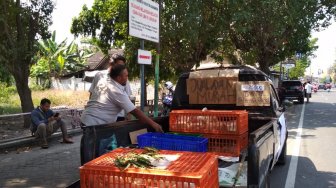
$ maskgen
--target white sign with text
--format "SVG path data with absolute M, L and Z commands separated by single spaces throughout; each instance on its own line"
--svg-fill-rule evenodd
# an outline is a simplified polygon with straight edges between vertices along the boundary
M 295 64 L 283 64 L 283 68 L 284 67 L 288 69 L 296 67 L 295 66 Z
M 150 51 L 149 51 L 138 49 L 138 64 L 145 64 L 150 65 L 152 62 L 152 56 Z
M 143 39 L 158 43 L 159 41 L 159 4 L 149 0 L 129 0 L 129 35 Z
M 242 85 L 241 86 L 241 91 L 264 91 L 265 89 L 264 85 L 248 85 L 244 84 Z

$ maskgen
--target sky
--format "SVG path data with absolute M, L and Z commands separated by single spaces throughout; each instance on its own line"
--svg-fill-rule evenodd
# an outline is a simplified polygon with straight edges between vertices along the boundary
M 91 7 L 93 3 L 94 0 L 55 0 L 55 7 L 54 11 L 52 15 L 53 23 L 51 27 L 50 26 L 50 31 L 56 31 L 56 42 L 60 42 L 67 38 L 67 42 L 71 42 L 74 38 L 74 37 L 70 32 L 71 25 L 73 17 L 77 17 L 81 11 L 84 4 L 85 4 L 89 7 Z
M 306 71 L 309 75 L 311 72 L 314 76 L 318 76 L 318 69 L 323 69 L 323 72 L 326 72 L 329 67 L 334 63 L 336 63 L 336 22 L 334 21 L 331 26 L 324 30 L 319 32 L 313 32 L 312 34 L 312 38 L 318 38 L 317 46 L 319 46 L 319 48 L 315 52 L 316 58 L 312 58 L 311 71 L 310 70 L 310 66 Z
M 56 30 L 56 38 L 57 42 L 62 42 L 66 37 L 68 42 L 72 42 L 73 36 L 70 32 L 71 23 L 73 17 L 78 16 L 81 10 L 83 5 L 85 4 L 90 8 L 95 0 L 55 0 L 56 8 L 53 13 L 53 24 L 50 28 L 50 31 Z M 312 63 L 310 67 L 306 70 L 306 74 L 318 76 L 318 69 L 323 69 L 324 73 L 336 60 L 336 22 L 332 22 L 334 23 L 326 29 L 322 31 L 318 32 L 312 32 L 312 38 L 318 38 L 317 46 L 319 46 L 318 50 L 314 53 L 317 57 L 311 59 Z

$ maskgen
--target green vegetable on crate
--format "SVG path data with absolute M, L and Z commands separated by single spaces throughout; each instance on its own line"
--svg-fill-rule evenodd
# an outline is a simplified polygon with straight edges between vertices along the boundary
M 123 171 L 130 167 L 139 168 L 150 168 L 154 167 L 151 163 L 150 158 L 154 158 L 152 159 L 157 160 L 163 159 L 163 157 L 160 157 L 158 153 L 159 150 L 158 149 L 149 147 L 145 147 L 143 152 L 139 154 L 134 152 L 133 150 L 125 154 L 117 156 L 114 161 L 114 165 Z
M 143 153 L 152 153 L 157 154 L 159 150 L 153 147 L 145 147 L 142 149 L 144 149 Z
M 144 147 L 143 150 L 144 148 L 143 154 L 145 154 L 153 158 L 153 159 L 158 160 L 162 159 L 164 158 L 159 155 L 158 156 L 158 152 L 159 150 L 153 147 Z

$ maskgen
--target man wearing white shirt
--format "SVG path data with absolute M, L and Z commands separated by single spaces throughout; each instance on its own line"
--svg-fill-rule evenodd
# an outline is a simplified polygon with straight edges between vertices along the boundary
M 92 82 L 91 86 L 89 90 L 90 94 L 90 100 L 91 98 L 92 92 L 93 92 L 99 81 L 99 80 L 104 79 L 105 79 L 110 76 L 108 75 L 110 71 L 111 67 L 113 67 L 113 65 L 120 64 L 125 65 L 126 61 L 126 59 L 121 55 L 117 54 L 113 54 L 110 59 L 109 66 L 106 70 L 101 71 L 96 74 Z M 118 115 L 117 117 L 117 121 L 121 121 L 125 120 L 125 111 L 123 110 L 121 110 Z M 132 93 L 129 82 L 128 80 L 125 87 L 125 90 L 128 96 L 131 97 L 132 95 Z
M 307 102 L 309 102 L 309 98 L 311 98 L 312 89 L 313 87 L 310 82 L 311 81 L 308 81 L 305 86 L 306 94 Z
M 120 111 L 124 109 L 126 113 L 130 113 L 133 115 L 143 123 L 150 125 L 155 131 L 159 132 L 163 132 L 161 126 L 149 118 L 132 103 L 126 91 L 126 85 L 128 78 L 128 72 L 125 65 L 117 64 L 111 68 L 109 76 L 101 78 L 97 83 L 96 87 L 92 91 L 90 99 L 87 104 L 81 118 L 82 123 L 86 126 L 90 126 L 104 124 L 112 123 L 117 121 L 117 116 Z

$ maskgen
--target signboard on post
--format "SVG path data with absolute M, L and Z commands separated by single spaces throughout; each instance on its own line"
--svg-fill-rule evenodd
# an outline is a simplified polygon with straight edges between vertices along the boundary
M 287 69 L 294 68 L 295 66 L 295 64 L 283 64 L 283 68 L 284 67 Z
M 159 4 L 149 0 L 129 0 L 129 35 L 139 38 L 147 40 L 158 43 L 159 41 Z
M 296 63 L 294 59 L 289 59 L 286 61 L 282 62 L 282 66 L 288 69 L 291 68 L 295 67 L 296 65 Z
M 152 62 L 152 56 L 150 51 L 149 51 L 138 49 L 138 64 L 143 64 L 150 65 Z

